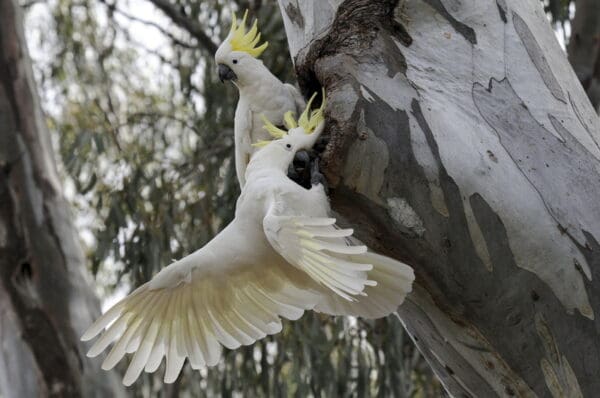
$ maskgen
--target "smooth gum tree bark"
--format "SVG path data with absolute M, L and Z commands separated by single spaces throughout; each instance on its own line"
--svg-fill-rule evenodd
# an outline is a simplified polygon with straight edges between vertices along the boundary
M 20 7 L 16 0 L 0 0 L 0 394 L 3 398 L 50 397 L 124 397 L 124 390 L 114 372 L 105 372 L 100 369 L 100 362 L 88 360 L 79 337 L 100 312 L 99 303 L 84 275 L 85 261 L 66 201 L 62 193 L 49 136 L 40 105 L 24 38 Z
M 315 0 L 309 1 L 279 0 L 299 81 L 306 95 L 325 86 L 328 98 L 327 117 L 330 140 L 320 163 L 331 186 L 331 205 L 345 223 L 354 227 L 358 237 L 374 249 L 413 265 L 417 275 L 415 291 L 397 311 L 413 339 L 452 396 L 593 397 L 600 391 L 600 135 L 598 118 L 556 39 L 538 0 Z

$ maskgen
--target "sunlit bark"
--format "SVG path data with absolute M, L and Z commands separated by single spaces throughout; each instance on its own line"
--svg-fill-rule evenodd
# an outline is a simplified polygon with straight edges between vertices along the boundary
M 331 199 L 334 210 L 371 247 L 413 265 L 417 274 L 417 285 L 409 300 L 398 311 L 410 335 L 453 396 L 547 396 L 562 397 L 595 396 L 600 389 L 600 200 L 600 138 L 598 118 L 558 43 L 538 0 L 489 0 L 467 1 L 433 0 L 351 0 L 311 1 L 279 0 L 299 80 L 306 94 L 324 85 L 328 94 L 328 129 L 332 137 L 320 163 L 332 187 Z

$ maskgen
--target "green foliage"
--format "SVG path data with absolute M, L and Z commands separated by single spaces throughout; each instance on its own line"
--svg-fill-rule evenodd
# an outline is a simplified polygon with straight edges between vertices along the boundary
M 133 288 L 150 279 L 162 267 L 204 245 L 232 219 L 238 190 L 233 161 L 233 116 L 238 94 L 234 88 L 218 81 L 212 56 L 185 30 L 164 16 L 159 23 L 146 21 L 124 3 L 105 0 L 57 0 L 49 6 L 53 24 L 42 40 L 51 53 L 37 64 L 44 102 L 64 165 L 64 178 L 74 186 L 73 201 L 81 227 L 95 237 L 88 248 L 91 271 L 98 276 L 99 291 L 105 295 L 124 283 Z M 308 396 L 409 397 L 439 396 L 441 389 L 395 318 L 369 322 L 310 313 L 297 322 L 286 322 L 283 332 L 250 346 L 226 353 L 219 367 L 198 373 L 187 366 L 175 386 L 164 387 L 160 372 L 144 376 L 132 387 L 136 396 Z M 289 82 L 294 80 L 283 26 L 275 0 L 268 1 L 238 2 L 237 9 L 249 8 L 251 16 L 259 16 L 261 31 L 271 44 L 261 58 L 276 75 Z M 173 3 L 187 19 L 199 24 L 210 38 L 219 43 L 228 30 L 231 14 L 230 3 L 223 0 L 202 1 L 181 0 Z M 131 27 L 137 25 L 158 34 L 165 45 L 157 48 L 139 40 Z

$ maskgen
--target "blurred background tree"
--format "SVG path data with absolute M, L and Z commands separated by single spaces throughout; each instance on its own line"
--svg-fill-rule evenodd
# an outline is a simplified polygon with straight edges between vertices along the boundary
M 600 105 L 600 2 L 596 0 L 543 0 L 545 10 L 551 20 L 559 38 L 566 46 L 569 60 L 592 104 L 598 113 Z
M 577 0 L 576 5 L 576 11 L 573 17 L 573 12 L 563 11 L 561 24 L 564 27 L 565 20 L 571 19 L 570 25 L 571 25 L 568 47 L 567 46 L 569 60 L 596 111 L 598 111 L 600 106 L 600 2 L 596 0 Z M 575 2 L 568 0 L 553 0 L 554 2 L 559 3 L 556 7 L 572 11 L 573 7 L 569 6 Z
M 42 99 L 54 141 L 63 162 L 61 172 L 70 199 L 100 297 L 107 305 L 149 279 L 162 267 L 205 244 L 232 218 L 238 191 L 233 162 L 233 116 L 238 94 L 234 88 L 218 81 L 212 54 L 229 29 L 231 14 L 249 8 L 251 18 L 259 17 L 261 31 L 271 44 L 261 59 L 282 81 L 296 81 L 276 0 L 225 1 L 159 0 L 53 0 L 42 3 L 34 0 L 21 3 L 27 11 L 26 28 Z M 286 323 L 282 333 L 236 351 L 227 353 L 218 367 L 198 373 L 187 367 L 175 384 L 165 387 L 158 375 L 144 375 L 131 389 L 133 396 L 331 396 L 430 397 L 443 395 L 440 385 L 404 333 L 399 321 L 392 317 L 374 322 L 309 314 L 297 322 Z M 578 14 L 571 0 L 544 0 L 543 5 L 564 44 L 570 42 L 572 18 L 576 30 Z M 594 49 L 594 57 L 580 57 L 595 66 L 598 40 L 584 28 L 575 31 Z M 600 12 L 595 13 L 596 26 L 600 25 Z

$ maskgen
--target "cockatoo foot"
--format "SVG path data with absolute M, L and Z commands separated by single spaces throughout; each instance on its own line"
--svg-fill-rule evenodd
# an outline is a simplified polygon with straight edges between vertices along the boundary
M 311 184 L 312 186 L 316 186 L 320 184 L 324 187 L 326 193 L 328 193 L 328 185 L 325 177 L 321 172 L 320 174 L 319 165 L 319 158 L 315 157 L 312 162 L 310 170 L 311 172 Z

